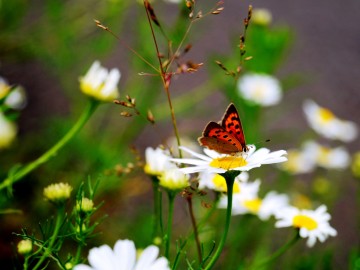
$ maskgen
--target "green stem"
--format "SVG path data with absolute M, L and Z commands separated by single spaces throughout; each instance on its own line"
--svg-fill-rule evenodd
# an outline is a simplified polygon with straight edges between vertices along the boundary
M 167 227 L 166 241 L 165 252 L 165 256 L 170 262 L 169 256 L 170 250 L 171 236 L 172 230 L 173 212 L 174 208 L 174 204 L 176 193 L 173 191 L 168 191 L 169 205 L 169 209 Z
M 82 128 L 91 116 L 97 107 L 101 103 L 94 99 L 90 99 L 90 101 L 80 117 L 73 127 L 67 132 L 63 138 L 59 141 L 51 148 L 41 156 L 37 159 L 22 168 L 15 173 L 11 175 L 3 181 L 0 185 L 0 190 L 10 186 L 22 178 L 42 164 L 46 162 L 50 159 L 57 154 L 57 152 L 69 142 Z
M 23 267 L 24 270 L 27 270 L 29 266 L 29 257 L 31 256 L 26 255 L 25 258 L 24 262 Z
M 271 263 L 281 256 L 283 254 L 295 244 L 300 238 L 299 232 L 300 231 L 296 230 L 294 237 L 288 242 L 285 244 L 274 253 L 267 258 L 262 261 L 258 264 L 257 264 L 255 268 L 257 269 L 260 267 Z
M 215 264 L 219 257 L 225 244 L 230 224 L 232 208 L 233 188 L 235 177 L 241 172 L 235 171 L 228 171 L 220 175 L 222 175 L 225 178 L 227 186 L 227 208 L 226 213 L 225 226 L 223 234 L 216 251 L 215 252 L 207 266 L 203 269 L 207 270 L 211 269 Z
M 187 200 L 189 211 L 193 229 L 194 235 L 195 240 L 197 249 L 199 263 L 201 264 L 202 262 L 202 255 L 200 239 L 199 238 L 198 227 L 196 223 L 195 215 L 193 209 L 193 203 L 192 196 L 188 196 Z
M 153 237 L 153 241 L 158 235 L 158 230 L 159 226 L 161 229 L 161 222 L 162 222 L 160 209 L 161 207 L 161 197 L 160 199 L 161 194 L 159 188 L 159 181 L 157 177 L 156 176 L 152 176 L 153 195 L 154 197 L 154 207 L 153 226 L 153 231 L 152 235 Z M 160 223 L 160 227 L 159 225 Z
M 52 236 L 50 237 L 50 241 L 47 247 L 42 247 L 46 249 L 45 250 L 42 255 L 41 257 L 33 269 L 34 270 L 38 269 L 41 266 L 45 259 L 51 255 L 53 246 L 54 246 L 56 240 L 62 224 L 63 222 L 64 215 L 65 211 L 65 205 L 63 204 L 59 206 L 58 207 L 58 212 L 57 216 L 54 230 Z
M 82 242 L 81 244 L 80 242 L 77 248 L 75 259 L 76 260 L 74 260 L 76 264 L 80 263 L 79 260 L 81 255 L 81 251 L 83 246 Z

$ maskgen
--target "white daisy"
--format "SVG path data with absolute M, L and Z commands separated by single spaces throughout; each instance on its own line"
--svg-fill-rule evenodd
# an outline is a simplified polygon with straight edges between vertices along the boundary
M 273 152 L 266 148 L 262 148 L 256 151 L 255 146 L 251 145 L 246 153 L 243 152 L 236 155 L 229 155 L 219 154 L 218 152 L 204 148 L 205 155 L 197 153 L 185 147 L 180 148 L 198 159 L 183 158 L 185 159 L 170 159 L 174 162 L 185 164 L 194 165 L 193 167 L 181 168 L 184 173 L 196 173 L 206 171 L 210 173 L 224 173 L 229 170 L 242 171 L 248 171 L 254 168 L 259 167 L 264 164 L 269 164 L 283 162 L 287 160 L 285 150 L 281 150 Z
M 349 154 L 345 148 L 343 147 L 330 148 L 319 144 L 313 141 L 309 141 L 304 143 L 303 150 L 307 157 L 312 157 L 316 164 L 322 167 L 330 169 L 343 169 L 347 168 L 350 164 L 351 159 Z
M 296 174 L 309 173 L 313 171 L 316 166 L 316 162 L 312 155 L 309 156 L 310 152 L 301 150 L 293 149 L 289 149 L 291 150 L 287 150 L 287 155 L 288 161 L 279 165 L 280 168 L 289 172 L 289 173 Z
M 337 236 L 337 231 L 329 225 L 329 221 L 331 217 L 329 213 L 327 213 L 327 209 L 325 205 L 322 205 L 315 210 L 301 210 L 297 208 L 292 206 L 282 209 L 282 211 L 277 212 L 276 217 L 278 220 L 274 226 L 278 228 L 287 227 L 294 227 L 299 229 L 299 233 L 300 237 L 304 238 L 308 238 L 307 243 L 307 247 L 313 247 L 317 240 L 323 242 L 330 236 Z
M 352 122 L 339 119 L 328 109 L 321 107 L 312 100 L 306 100 L 303 105 L 303 109 L 307 120 L 310 126 L 318 133 L 326 138 L 331 139 L 336 139 L 341 141 L 348 142 L 352 141 L 357 138 L 358 132 L 358 128 L 356 124 Z
M 256 181 L 250 182 L 240 183 L 239 186 L 239 192 L 233 194 L 232 209 L 232 215 L 236 215 L 248 213 L 249 212 L 247 208 L 245 207 L 244 202 L 253 200 L 257 198 L 258 197 L 258 193 L 261 182 L 261 181 L 257 179 Z M 218 204 L 218 208 L 224 208 L 226 209 L 228 204 L 227 201 L 228 199 L 226 195 L 222 195 L 224 196 L 221 196 Z
M 208 171 L 204 171 L 200 173 L 199 178 L 199 189 L 203 189 L 207 188 L 219 192 L 227 192 L 227 188 L 226 181 L 224 177 L 218 174 L 212 173 L 206 172 Z M 243 172 L 235 178 L 233 189 L 233 193 L 237 193 L 240 192 L 240 184 L 241 182 L 245 182 L 247 181 L 249 176 L 247 172 Z
M 8 84 L 7 80 L 0 76 L 0 100 L 7 96 L 11 89 L 11 86 Z
M 274 191 L 269 192 L 262 200 L 258 195 L 258 193 L 260 184 L 260 180 L 257 180 L 251 183 L 240 183 L 240 192 L 233 195 L 232 211 L 232 215 L 237 215 L 250 213 L 258 216 L 262 220 L 268 220 L 272 216 L 276 215 L 277 212 L 288 206 L 289 201 L 289 197 L 284 194 L 279 194 Z M 226 196 L 222 196 L 219 203 L 219 208 L 227 208 L 227 200 Z
M 167 170 L 171 169 L 172 168 L 176 168 L 175 164 L 173 164 L 170 160 L 171 156 L 168 150 L 164 150 L 158 147 L 159 148 L 154 149 L 150 147 L 147 147 L 145 151 L 145 157 L 146 163 L 144 169 L 145 172 L 150 175 L 156 175 L 158 176 L 162 174 Z
M 106 102 L 111 101 L 115 99 L 119 96 L 117 85 L 120 79 L 121 75 L 120 71 L 115 68 L 109 71 L 105 68 L 101 66 L 99 61 L 95 61 L 92 65 L 88 71 L 85 76 L 80 78 L 80 88 L 83 93 L 101 101 L 105 101 Z
M 269 75 L 263 74 L 246 74 L 240 78 L 237 85 L 238 87 L 239 93 L 244 99 L 255 103 L 264 106 L 270 106 L 278 104 L 282 98 L 282 93 L 281 86 L 278 80 L 274 77 Z
M 129 240 L 118 240 L 115 244 L 113 251 L 108 245 L 103 245 L 97 248 L 90 249 L 88 259 L 90 266 L 83 264 L 76 265 L 73 269 L 76 270 L 143 270 L 170 270 L 169 264 L 166 258 L 163 257 L 157 258 L 159 253 L 159 248 L 152 245 L 143 250 L 139 257 L 137 259 L 137 253 L 134 242 Z

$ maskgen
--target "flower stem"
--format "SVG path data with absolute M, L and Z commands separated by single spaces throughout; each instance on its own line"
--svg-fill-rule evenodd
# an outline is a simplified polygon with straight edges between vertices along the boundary
M 46 258 L 50 256 L 52 252 L 52 249 L 58 236 L 61 226 L 62 225 L 65 211 L 65 205 L 63 204 L 59 206 L 58 207 L 58 211 L 55 226 L 52 236 L 48 239 L 50 239 L 50 241 L 47 247 L 42 247 L 45 249 L 41 257 L 33 269 L 34 270 L 38 269 L 42 264 Z
M 158 235 L 158 229 L 159 227 L 162 228 L 162 224 L 161 211 L 160 212 L 161 206 L 161 193 L 159 189 L 159 181 L 157 177 L 156 176 L 152 176 L 152 184 L 153 188 L 154 204 L 153 223 L 153 234 L 152 232 L 153 241 Z M 160 223 L 160 227 L 159 225 Z
M 274 253 L 267 258 L 262 261 L 258 264 L 256 264 L 256 269 L 259 269 L 257 268 L 271 263 L 281 256 L 284 253 L 292 247 L 300 238 L 299 231 L 297 230 L 296 229 L 294 237 L 280 248 Z
M 195 217 L 193 209 L 193 201 L 191 196 L 188 196 L 187 199 L 188 206 L 191 220 L 194 233 L 195 242 L 196 242 L 198 257 L 200 265 L 202 262 L 202 256 L 201 245 L 198 232 L 198 226 L 197 226 Z
M 216 251 L 215 252 L 207 266 L 203 269 L 207 270 L 211 269 L 214 265 L 218 259 L 220 255 L 225 244 L 230 224 L 232 208 L 233 187 L 235 179 L 235 177 L 241 172 L 235 171 L 231 171 L 231 170 L 221 174 L 224 178 L 225 178 L 227 186 L 227 208 L 226 213 L 225 226 L 223 234 Z
M 42 164 L 46 162 L 50 159 L 57 154 L 57 152 L 69 142 L 82 128 L 91 116 L 97 107 L 101 103 L 94 99 L 90 99 L 89 103 L 78 120 L 72 128 L 67 132 L 63 138 L 59 141 L 51 148 L 40 157 L 29 164 L 23 167 L 19 170 L 13 174 L 9 176 L 0 184 L 0 190 L 10 186 L 15 183 Z
M 169 209 L 167 227 L 166 241 L 165 252 L 165 256 L 170 262 L 169 256 L 170 250 L 171 236 L 172 230 L 173 212 L 174 208 L 174 204 L 176 193 L 172 191 L 168 191 L 169 205 Z

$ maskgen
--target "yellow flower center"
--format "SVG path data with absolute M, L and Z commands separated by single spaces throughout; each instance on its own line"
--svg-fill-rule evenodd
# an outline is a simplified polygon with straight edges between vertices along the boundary
M 309 230 L 313 230 L 317 228 L 318 226 L 317 222 L 313 219 L 308 216 L 302 215 L 298 215 L 293 218 L 293 226 L 299 228 L 305 228 Z
M 227 192 L 227 188 L 226 181 L 224 177 L 216 173 L 212 180 L 214 184 L 217 188 L 219 190 L 224 191 L 222 192 Z M 240 188 L 238 184 L 239 183 L 234 183 L 233 189 L 233 193 L 238 193 L 240 192 Z
M 332 120 L 336 118 L 334 114 L 329 110 L 324 108 L 320 108 L 319 111 L 319 115 L 322 122 L 325 123 L 330 122 Z
M 320 146 L 320 150 L 318 156 L 318 160 L 320 164 L 327 164 L 329 160 L 329 155 L 331 151 L 329 148 L 325 147 L 322 146 L 321 148 Z
M 257 85 L 257 87 L 255 89 L 254 93 L 254 97 L 260 100 L 264 98 L 265 94 L 266 88 L 263 84 L 259 84 L 261 85 Z
M 219 168 L 223 169 L 228 170 L 235 168 L 241 167 L 247 165 L 247 163 L 245 159 L 243 157 L 239 156 L 227 156 L 218 158 L 212 160 L 210 164 L 211 167 Z
M 259 211 L 262 201 L 261 199 L 257 198 L 255 198 L 257 199 L 247 200 L 244 202 L 244 206 L 250 210 L 248 211 L 254 212 L 252 213 L 257 213 Z

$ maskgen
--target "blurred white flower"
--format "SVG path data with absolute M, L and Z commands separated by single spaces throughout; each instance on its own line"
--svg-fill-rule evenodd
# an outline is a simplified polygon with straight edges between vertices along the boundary
M 218 174 L 214 173 L 210 173 L 206 171 L 204 171 L 199 174 L 199 189 L 203 189 L 207 188 L 218 192 L 227 192 L 227 188 L 226 181 L 224 177 Z M 240 192 L 240 183 L 242 182 L 246 182 L 248 179 L 248 174 L 247 172 L 243 172 L 235 178 L 233 189 L 233 193 L 237 193 Z
M 249 101 L 264 106 L 270 106 L 278 104 L 282 98 L 282 92 L 280 82 L 274 77 L 269 75 L 263 74 L 246 74 L 240 78 L 237 84 L 240 96 Z
M 4 98 L 10 91 L 11 87 L 10 86 L 6 80 L 0 76 L 0 100 Z
M 263 8 L 254 8 L 252 12 L 251 20 L 251 24 L 252 23 L 260 25 L 269 25 L 272 21 L 272 16 L 271 12 L 267 9 Z
M 256 181 L 250 182 L 239 183 L 239 192 L 233 194 L 232 209 L 232 215 L 236 215 L 248 213 L 250 211 L 245 207 L 244 203 L 247 201 L 250 201 L 255 199 L 258 198 L 258 193 L 261 182 L 258 178 Z M 218 205 L 218 208 L 227 208 L 227 199 L 228 201 L 227 195 L 222 195 L 220 198 Z
M 303 105 L 303 109 L 307 120 L 312 129 L 324 137 L 328 139 L 336 139 L 341 141 L 348 142 L 355 140 L 358 134 L 358 128 L 356 124 L 352 122 L 339 119 L 328 109 L 321 107 L 312 100 L 306 100 Z
M 89 70 L 84 77 L 80 77 L 80 88 L 83 93 L 96 99 L 107 102 L 116 99 L 119 95 L 117 85 L 120 79 L 121 75 L 120 71 L 115 68 L 109 71 L 105 68 L 101 66 L 99 61 L 95 61 L 92 65 Z
M 315 163 L 320 166 L 325 168 L 332 169 L 343 169 L 347 168 L 350 164 L 351 158 L 347 150 L 343 147 L 330 148 L 319 144 L 313 141 L 309 141 L 304 143 L 303 149 L 304 155 L 308 157 L 308 158 L 312 157 Z
M 162 174 L 167 170 L 171 169 L 172 168 L 176 168 L 176 165 L 171 162 L 170 159 L 171 157 L 169 151 L 158 148 L 154 149 L 150 147 L 147 147 L 145 151 L 145 157 L 146 163 L 144 169 L 145 173 L 152 175 L 158 176 Z
M 14 123 L 10 121 L 4 116 L 2 112 L 0 112 L 0 149 L 7 148 L 9 147 L 16 137 L 17 133 L 17 127 Z
M 183 189 L 189 186 L 190 185 L 189 181 L 189 177 L 188 175 L 183 173 L 180 169 L 176 168 L 172 168 L 172 169 L 165 170 L 163 174 L 159 176 L 159 185 L 169 190 L 174 190 L 174 191 Z
M 287 171 L 292 174 L 296 174 L 309 173 L 313 171 L 316 166 L 316 163 L 313 157 L 309 153 L 302 150 L 290 149 L 291 150 L 287 150 L 288 156 L 287 154 L 288 161 L 278 165 L 280 168 Z
M 327 209 L 325 205 L 322 205 L 315 210 L 301 210 L 295 207 L 290 206 L 286 208 L 282 209 L 282 211 L 277 212 L 276 217 L 278 220 L 274 226 L 278 228 L 287 227 L 291 227 L 298 228 L 300 237 L 304 238 L 308 238 L 307 243 L 307 247 L 313 247 L 317 240 L 323 242 L 330 236 L 337 236 L 337 231 L 329 225 L 329 221 L 331 217 L 329 213 L 327 213 Z
M 83 264 L 76 265 L 73 269 L 76 270 L 144 270 L 170 270 L 169 264 L 166 258 L 162 257 L 158 258 L 159 252 L 159 248 L 152 245 L 143 250 L 137 259 L 137 253 L 134 242 L 129 240 L 118 240 L 115 244 L 113 251 L 108 245 L 103 245 L 97 248 L 92 248 L 89 253 L 88 259 L 90 266 Z
M 174 4 L 179 4 L 181 2 L 186 2 L 183 0 L 163 0 L 166 2 Z
M 181 159 L 170 159 L 174 162 L 185 164 L 193 165 L 195 166 L 179 169 L 188 174 L 206 171 L 210 173 L 223 173 L 229 170 L 242 171 L 248 171 L 254 168 L 259 167 L 264 164 L 272 164 L 286 161 L 286 151 L 282 150 L 271 152 L 269 149 L 263 148 L 256 150 L 255 146 L 252 145 L 248 146 L 249 150 L 245 153 L 239 153 L 236 155 L 229 155 L 219 154 L 218 152 L 204 148 L 205 155 L 197 153 L 185 147 L 180 148 L 198 159 L 185 158 Z
M 18 87 L 14 87 L 5 99 L 5 100 L 4 104 L 11 108 L 16 110 L 20 110 L 24 108 L 25 107 L 27 102 L 25 90 L 20 86 L 16 86 Z
M 240 192 L 233 195 L 232 211 L 232 215 L 237 215 L 250 213 L 251 214 L 256 215 L 262 220 L 268 220 L 272 216 L 276 215 L 276 213 L 289 205 L 289 197 L 284 194 L 279 194 L 274 191 L 269 192 L 262 200 L 258 195 L 259 188 L 261 181 L 257 180 L 253 182 L 244 183 L 240 183 Z M 222 196 L 219 203 L 219 208 L 227 208 L 227 196 Z

